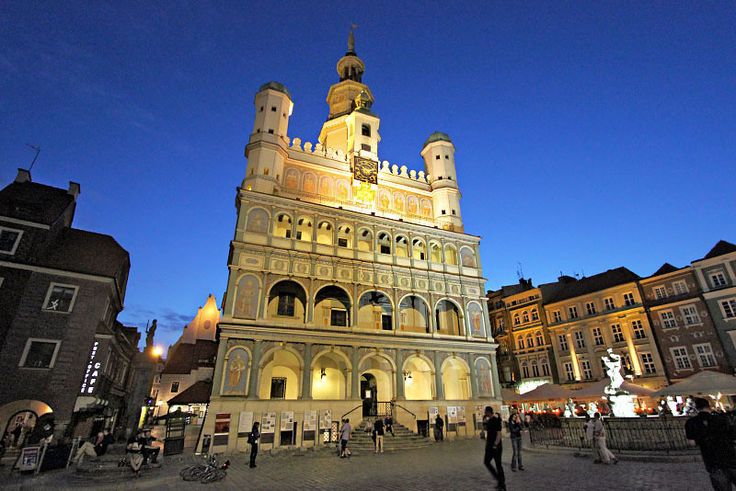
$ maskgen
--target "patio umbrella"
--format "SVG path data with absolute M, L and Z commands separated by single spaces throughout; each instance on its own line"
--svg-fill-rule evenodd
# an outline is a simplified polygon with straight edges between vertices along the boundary
M 519 401 L 522 396 L 511 389 L 501 388 L 501 394 L 502 400 L 507 404 L 511 402 Z
M 732 395 L 736 394 L 736 377 L 719 372 L 704 370 L 693 375 L 679 382 L 659 390 L 656 394 L 657 396 L 680 395 L 716 395 L 719 393 L 723 395 Z
M 573 393 L 573 392 L 559 385 L 550 383 L 546 383 L 520 396 L 518 400 L 525 402 L 559 401 L 567 400 Z
M 588 385 L 579 390 L 572 392 L 572 399 L 599 399 L 605 396 L 604 388 L 610 383 L 609 379 L 604 379 Z M 624 381 L 620 388 L 625 391 L 626 391 L 635 396 L 640 397 L 651 397 L 654 395 L 655 391 L 646 387 L 638 385 L 628 381 Z

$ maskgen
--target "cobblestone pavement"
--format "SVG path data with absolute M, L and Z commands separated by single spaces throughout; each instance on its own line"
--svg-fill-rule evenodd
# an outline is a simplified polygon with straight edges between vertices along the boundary
M 37 478 L 4 480 L 5 486 L 12 489 L 91 488 L 103 490 L 124 489 L 260 489 L 264 490 L 319 489 L 372 490 L 399 489 L 403 491 L 436 489 L 453 490 L 495 489 L 495 482 L 482 464 L 484 441 L 466 440 L 439 444 L 426 448 L 381 455 L 368 454 L 356 455 L 349 459 L 340 459 L 326 452 L 300 456 L 259 456 L 257 469 L 249 469 L 245 456 L 231 457 L 232 466 L 225 480 L 210 485 L 182 482 L 177 473 L 191 458 L 169 458 L 164 469 L 149 471 L 139 479 L 130 478 L 127 474 L 102 478 L 79 477 L 74 471 L 59 471 Z M 528 452 L 524 456 L 525 472 L 510 472 L 510 445 L 507 440 L 504 445 L 504 466 L 509 490 L 583 490 L 615 489 L 636 490 L 705 490 L 711 487 L 701 462 L 669 463 L 651 463 L 639 461 L 621 461 L 617 466 L 594 465 L 590 459 L 565 454 Z

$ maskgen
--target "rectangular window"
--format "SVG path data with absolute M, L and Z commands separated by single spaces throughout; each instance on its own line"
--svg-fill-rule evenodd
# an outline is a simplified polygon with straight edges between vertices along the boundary
M 590 302 L 586 303 L 586 311 L 588 315 L 594 315 L 596 312 L 596 308 L 594 302 Z
M 596 327 L 592 329 L 593 336 L 594 338 L 594 342 L 596 346 L 600 346 L 604 344 L 604 339 L 602 335 L 602 331 L 600 327 Z
M 605 309 L 609 311 L 615 309 L 615 303 L 613 297 L 609 297 L 604 299 Z
M 371 150 L 371 146 L 367 144 L 361 144 L 361 148 L 362 150 L 370 152 Z
M 653 357 L 651 353 L 642 353 L 640 355 L 645 374 L 656 374 L 656 369 L 655 365 L 653 361 Z
M 660 320 L 661 318 L 663 328 L 673 328 L 677 326 L 676 320 L 674 315 L 672 311 L 668 310 L 669 311 L 664 311 L 660 312 Z
M 620 324 L 612 324 L 611 327 L 612 334 L 614 343 L 623 342 L 625 338 L 624 337 L 621 326 Z
M 391 254 L 391 249 L 390 245 L 381 244 L 380 247 L 380 253 L 383 254 Z
M 338 246 L 341 247 L 347 248 L 348 246 L 348 242 L 347 238 L 338 238 Z
M 53 367 L 61 342 L 61 341 L 45 339 L 29 338 L 22 354 L 19 366 L 27 368 L 40 368 L 45 369 Z
M 296 234 L 296 239 L 298 240 L 302 240 L 302 233 L 301 231 L 297 231 Z
M 179 382 L 177 381 L 173 382 L 172 381 L 170 393 L 178 393 L 179 389 Z
M 644 339 L 646 338 L 646 334 L 641 321 L 639 320 L 635 320 L 631 323 L 633 334 L 635 339 Z
M 531 311 L 531 317 L 532 321 L 540 320 L 539 319 L 538 311 L 536 309 Z
M 675 294 L 676 295 L 680 295 L 688 293 L 689 291 L 687 284 L 684 280 L 680 280 L 673 283 L 673 287 Z
M 700 320 L 699 315 L 695 306 L 693 305 L 688 305 L 680 308 L 682 316 L 684 320 L 686 325 L 693 325 L 700 324 Z
M 330 325 L 333 326 L 343 327 L 347 326 L 347 311 L 342 309 L 331 309 Z
M 583 332 L 579 331 L 574 332 L 574 336 L 576 348 L 580 349 L 585 348 L 585 341 L 584 337 Z
M 701 367 L 705 368 L 716 367 L 716 361 L 710 343 L 699 344 L 693 345 L 693 348 L 698 357 L 699 362 Z
M 711 282 L 713 287 L 716 288 L 721 287 L 726 285 L 726 281 L 724 275 L 722 271 L 718 271 L 710 274 Z
M 0 253 L 12 255 L 15 254 L 21 238 L 23 231 L 0 226 Z
M 574 375 L 573 364 L 570 362 L 566 362 L 563 364 L 566 376 L 566 380 L 569 381 L 573 381 L 574 379 Z
M 558 311 L 554 311 L 553 314 L 554 322 L 560 322 L 562 321 L 561 312 L 557 310 Z
M 49 287 L 43 307 L 43 311 L 50 311 L 55 312 L 68 313 L 72 311 L 74 302 L 78 288 L 77 286 L 51 283 Z
M 654 288 L 654 293 L 657 300 L 666 298 L 667 294 L 665 286 L 658 286 Z
M 534 377 L 538 377 L 540 376 L 538 364 L 535 362 L 533 362 L 532 365 L 532 376 Z
M 285 229 L 285 238 L 291 238 L 291 233 L 292 233 L 291 229 Z
M 593 375 L 590 362 L 589 360 L 583 360 L 580 362 L 583 374 L 583 378 L 587 380 L 592 379 Z
M 522 372 L 523 378 L 529 378 L 529 369 L 527 364 L 525 363 L 523 364 L 522 365 Z
M 285 399 L 285 393 L 286 383 L 287 379 L 283 377 L 272 377 L 271 382 L 270 399 Z
M 545 359 L 542 363 L 542 372 L 544 376 L 549 376 L 550 374 L 550 370 L 548 362 Z
M 686 347 L 682 346 L 678 347 L 669 348 L 676 366 L 678 370 L 692 369 L 692 367 Z
M 560 350 L 564 352 L 569 350 L 567 339 L 566 335 L 562 334 L 558 335 L 558 339 L 560 348 Z
M 277 315 L 281 316 L 285 316 L 292 317 L 295 315 L 295 296 L 291 294 L 279 294 L 278 300 Z
M 569 319 L 574 319 L 578 318 L 577 306 L 572 306 L 570 307 L 568 307 Z
M 633 293 L 625 293 L 623 296 L 624 300 L 624 304 L 627 306 L 631 306 L 635 305 L 635 301 Z
M 362 136 L 370 137 L 371 135 L 371 128 L 369 124 L 362 124 L 361 128 L 361 132 Z
M 732 299 L 728 299 L 721 302 L 721 306 L 724 316 L 724 318 L 736 318 L 736 298 Z
M 382 330 L 386 330 L 390 331 L 393 329 L 392 322 L 392 316 L 387 314 L 382 314 L 381 317 Z

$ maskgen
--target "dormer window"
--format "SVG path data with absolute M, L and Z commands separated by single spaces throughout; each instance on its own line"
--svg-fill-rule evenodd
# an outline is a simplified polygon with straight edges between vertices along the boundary
M 369 124 L 362 124 L 361 128 L 361 132 L 362 136 L 369 137 L 371 136 L 371 128 Z

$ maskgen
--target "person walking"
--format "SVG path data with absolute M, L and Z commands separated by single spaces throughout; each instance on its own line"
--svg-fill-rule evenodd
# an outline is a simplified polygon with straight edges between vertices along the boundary
M 593 463 L 601 463 L 600 455 L 594 438 L 594 422 L 589 415 L 584 416 L 586 420 L 583 426 L 584 432 L 584 436 L 581 436 L 581 438 L 589 443 L 592 451 Z
M 352 429 L 349 418 L 346 418 L 340 430 L 340 434 L 341 452 L 340 458 L 349 458 L 351 454 L 348 445 L 351 434 Z
M 511 417 L 509 423 L 509 428 L 513 454 L 512 453 L 511 468 L 512 472 L 515 472 L 517 467 L 520 471 L 524 471 L 522 459 L 522 435 L 523 425 L 519 413 L 514 413 Z
M 502 444 L 501 439 L 502 427 L 500 417 L 494 414 L 494 409 L 490 406 L 486 406 L 484 412 L 483 423 L 486 434 L 486 442 L 483 462 L 497 482 L 497 489 L 506 491 L 505 481 L 505 477 L 502 465 Z M 495 463 L 495 469 L 492 463 Z
M 249 467 L 253 468 L 257 467 L 256 463 L 256 459 L 258 452 L 258 443 L 261 436 L 259 429 L 260 425 L 259 422 L 254 422 L 250 433 L 248 437 L 247 442 L 251 446 Z
M 594 416 L 593 425 L 593 438 L 595 446 L 594 452 L 597 450 L 599 461 L 605 464 L 617 464 L 618 460 L 612 452 L 607 447 L 605 430 L 600 413 L 596 412 Z
M 685 425 L 686 436 L 692 445 L 697 445 L 700 449 L 703 462 L 708 473 L 714 490 L 719 491 L 726 490 L 730 491 L 736 483 L 736 451 L 733 446 L 734 430 L 726 415 L 713 412 L 707 399 L 699 398 L 693 398 L 694 403 L 697 414 L 689 418 Z
M 438 413 L 435 420 L 435 441 L 439 442 L 443 440 L 443 434 L 444 422 L 442 418 L 439 413 Z
M 375 441 L 375 453 L 383 453 L 384 451 L 383 445 L 384 441 L 384 433 L 385 435 L 383 419 L 377 418 L 374 423 Z

